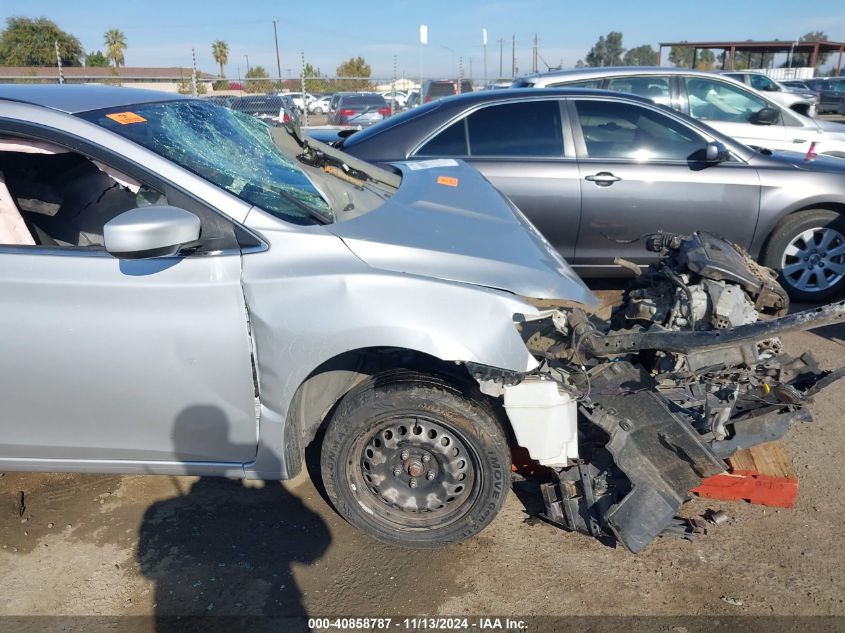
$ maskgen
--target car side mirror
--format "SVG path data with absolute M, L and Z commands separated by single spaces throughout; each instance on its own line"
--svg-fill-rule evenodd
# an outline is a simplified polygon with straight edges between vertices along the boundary
M 750 118 L 750 123 L 758 125 L 772 125 L 778 122 L 780 118 L 780 112 L 778 109 L 770 107 L 766 107 L 753 114 Z
M 140 259 L 175 256 L 182 247 L 199 239 L 201 231 L 201 221 L 195 214 L 180 208 L 169 206 L 149 206 L 131 209 L 117 216 L 104 225 L 104 243 L 106 251 L 120 259 Z
M 781 89 L 778 84 L 772 83 L 771 83 L 766 86 L 766 91 L 775 92 L 780 91 Z
M 712 141 L 707 143 L 705 150 L 705 161 L 708 163 L 717 163 L 725 161 L 727 158 L 727 150 L 723 144 Z

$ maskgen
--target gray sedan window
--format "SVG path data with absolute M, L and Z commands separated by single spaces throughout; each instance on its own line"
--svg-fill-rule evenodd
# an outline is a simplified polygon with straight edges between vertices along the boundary
M 465 127 L 466 125 L 465 119 L 462 119 L 448 127 L 433 138 L 424 145 L 416 152 L 415 156 L 434 157 L 440 157 L 444 156 L 455 157 L 463 157 L 468 155 L 466 135 Z
M 610 159 L 628 159 L 640 161 L 659 160 L 695 160 L 701 156 L 706 145 L 706 140 L 689 128 L 672 118 L 648 108 L 624 102 L 604 100 L 575 100 L 576 107 L 589 158 Z
M 560 106 L 558 100 L 533 100 L 524 102 L 507 103 L 481 108 L 470 115 L 467 120 L 471 157 L 563 157 L 563 145 Z
M 416 152 L 416 156 L 529 157 L 562 157 L 564 152 L 559 101 L 555 100 L 534 100 L 523 102 L 507 103 L 483 107 L 448 127 L 425 144 Z M 469 153 L 467 149 L 467 137 L 469 141 Z

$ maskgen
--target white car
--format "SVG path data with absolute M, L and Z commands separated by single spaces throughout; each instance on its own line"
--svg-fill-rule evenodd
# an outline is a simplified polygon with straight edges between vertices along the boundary
M 656 103 L 678 110 L 747 145 L 772 150 L 789 150 L 799 152 L 821 154 L 845 158 L 845 126 L 837 122 L 814 119 L 804 116 L 772 100 L 767 93 L 762 93 L 734 79 L 712 73 L 682 68 L 605 67 L 557 71 L 525 76 L 515 80 L 512 87 L 527 88 L 566 87 L 579 88 L 597 88 L 631 93 L 650 98 Z
M 326 114 L 329 110 L 329 105 L 332 97 L 321 97 L 310 102 L 308 106 L 308 114 Z
M 786 87 L 761 72 L 749 71 L 726 71 L 719 74 L 736 80 L 760 92 L 765 93 L 768 98 L 780 104 L 805 116 L 814 117 L 816 113 L 818 98 L 813 91 L 800 91 Z
M 294 103 L 301 112 L 305 111 L 306 107 L 317 99 L 309 93 L 304 93 L 304 101 L 302 92 L 281 92 L 280 95 L 288 96 L 292 98 Z
M 408 96 L 406 93 L 399 91 L 392 91 L 382 94 L 386 101 L 394 101 L 399 107 L 404 108 L 407 102 Z

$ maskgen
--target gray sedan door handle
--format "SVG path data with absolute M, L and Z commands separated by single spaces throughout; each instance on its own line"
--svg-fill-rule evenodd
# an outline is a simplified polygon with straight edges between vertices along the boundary
M 622 179 L 609 172 L 598 172 L 597 174 L 585 176 L 585 180 L 593 182 L 599 186 L 609 186 Z

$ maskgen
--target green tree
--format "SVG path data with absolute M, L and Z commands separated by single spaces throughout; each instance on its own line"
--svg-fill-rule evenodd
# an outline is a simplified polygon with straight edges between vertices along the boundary
M 15 17 L 6 18 L 6 29 L 0 33 L 0 64 L 11 66 L 53 66 L 57 65 L 55 43 L 58 43 L 61 60 L 64 66 L 80 66 L 83 53 L 82 45 L 76 37 L 65 32 L 54 22 L 44 17 L 37 18 Z
M 828 40 L 827 34 L 823 31 L 814 31 L 805 34 L 798 39 L 802 42 L 811 42 L 824 41 Z M 806 67 L 810 66 L 812 62 L 812 51 L 806 51 L 808 52 L 796 53 L 795 56 L 796 61 L 802 59 L 803 63 L 799 64 L 794 62 L 792 66 L 797 66 L 802 65 Z M 817 66 L 822 66 L 828 61 L 830 54 L 828 53 L 819 53 Z
M 98 50 L 88 54 L 85 58 L 85 67 L 109 67 L 109 59 L 100 51 Z
M 255 93 L 266 93 L 273 89 L 272 83 L 266 70 L 261 66 L 252 66 L 245 76 L 244 88 L 246 92 Z
M 127 47 L 127 41 L 124 33 L 115 27 L 107 31 L 104 36 L 104 41 L 106 49 L 106 56 L 114 63 L 115 67 L 125 66 L 125 60 L 124 53 Z
M 219 76 L 225 78 L 224 67 L 228 62 L 229 48 L 227 43 L 223 40 L 217 40 L 211 44 L 212 54 L 216 63 L 219 65 Z
M 628 50 L 625 54 L 622 61 L 625 66 L 655 66 L 658 62 L 657 52 L 653 49 L 651 45 L 646 44 Z
M 617 66 L 622 64 L 622 56 L 625 50 L 622 44 L 622 40 L 623 36 L 621 32 L 615 32 L 611 31 L 605 36 L 600 36 L 597 42 L 586 55 L 585 60 L 587 65 L 593 67 Z
M 347 60 L 340 64 L 336 70 L 336 76 L 348 79 L 339 80 L 336 85 L 337 91 L 369 89 L 369 81 L 367 80 L 371 75 L 371 69 L 370 65 L 366 63 L 363 57 L 358 56 Z M 351 78 L 362 78 L 360 79 L 349 79 Z
M 329 82 L 324 79 L 324 75 L 319 68 L 315 68 L 312 64 L 306 62 L 302 75 L 306 81 L 306 91 L 320 93 L 329 92 L 333 89 Z
M 705 49 L 698 52 L 695 68 L 702 70 L 714 70 L 716 63 L 716 57 L 712 50 Z
M 693 68 L 693 58 L 695 51 L 694 46 L 674 46 L 670 49 L 669 60 L 673 65 L 680 67 L 689 68 Z M 707 49 L 699 50 L 694 68 L 705 70 L 711 70 L 715 67 L 716 57 L 712 51 Z

